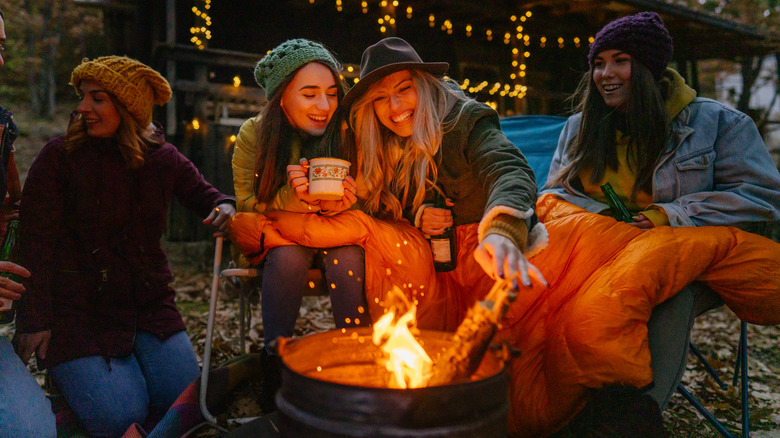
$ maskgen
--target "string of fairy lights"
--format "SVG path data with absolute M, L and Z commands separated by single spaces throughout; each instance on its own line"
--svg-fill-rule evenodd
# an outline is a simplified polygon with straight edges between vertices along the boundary
M 524 13 L 510 14 L 504 28 L 479 28 L 467 22 L 457 23 L 452 18 L 440 17 L 433 13 L 427 13 L 426 19 L 429 27 L 437 28 L 450 35 L 460 31 L 468 38 L 482 38 L 487 41 L 512 45 L 511 67 L 509 76 L 504 82 L 474 81 L 470 78 L 464 78 L 460 84 L 461 88 L 473 94 L 485 91 L 488 95 L 523 99 L 527 92 L 527 87 L 524 83 L 528 68 L 527 63 L 535 48 L 544 48 L 550 46 L 556 46 L 562 49 L 569 44 L 579 48 L 586 40 L 588 44 L 593 43 L 593 36 L 564 36 L 532 35 L 525 31 L 528 22 L 533 19 L 533 12 L 527 9 Z M 411 1 L 403 6 L 398 0 L 364 0 L 359 3 L 362 14 L 376 13 L 378 30 L 383 34 L 388 34 L 395 28 L 397 19 L 411 20 L 426 13 L 417 13 Z M 196 18 L 196 24 L 190 28 L 192 44 L 203 51 L 211 37 L 211 18 L 208 12 L 211 7 L 211 0 L 197 0 L 198 6 L 192 6 L 192 12 Z M 338 12 L 344 12 L 343 0 L 304 0 L 313 5 L 327 1 L 335 3 L 335 7 Z M 347 65 L 349 76 L 354 76 L 355 68 Z M 240 79 L 237 75 L 234 79 L 234 86 L 240 85 Z M 353 77 L 352 81 L 356 83 L 359 78 Z M 486 102 L 495 107 L 496 102 Z
M 462 31 L 466 37 L 483 38 L 488 41 L 499 41 L 506 45 L 513 45 L 510 74 L 507 82 L 495 82 L 491 85 L 489 81 L 473 81 L 469 78 L 464 78 L 460 84 L 461 88 L 471 93 L 479 93 L 486 89 L 489 95 L 507 96 L 521 99 L 526 96 L 527 86 L 521 83 L 527 74 L 527 61 L 531 56 L 532 47 L 544 48 L 553 44 L 562 49 L 568 44 L 572 44 L 577 48 L 581 47 L 584 41 L 593 42 L 593 36 L 584 37 L 578 36 L 565 36 L 550 37 L 543 35 L 534 36 L 524 31 L 527 23 L 534 15 L 530 9 L 521 14 L 510 14 L 505 29 L 479 28 L 469 23 L 455 23 L 452 18 L 438 17 L 433 13 L 427 13 L 427 21 L 430 28 L 437 28 L 450 35 Z M 379 15 L 377 19 L 378 29 L 383 35 L 396 26 L 396 16 L 412 20 L 415 16 L 415 10 L 411 2 L 403 7 L 398 0 L 380 0 L 371 3 L 378 7 Z M 370 6 L 368 1 L 362 0 L 361 5 L 362 14 L 369 14 Z M 343 11 L 342 0 L 334 0 L 338 13 Z M 307 0 L 311 5 L 325 0 Z M 495 107 L 495 102 L 486 102 Z
M 190 28 L 191 37 L 190 40 L 198 49 L 202 50 L 206 48 L 208 42 L 211 38 L 211 34 L 210 27 L 212 22 L 211 17 L 208 13 L 211 7 L 211 0 L 202 0 L 202 9 L 197 6 L 194 6 L 190 9 L 195 16 L 195 25 Z

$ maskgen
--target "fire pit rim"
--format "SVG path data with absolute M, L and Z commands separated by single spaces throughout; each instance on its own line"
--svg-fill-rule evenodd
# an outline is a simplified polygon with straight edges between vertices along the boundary
M 303 373 L 292 368 L 286 363 L 284 355 L 287 348 L 294 347 L 302 342 L 313 342 L 314 339 L 325 338 L 336 335 L 342 337 L 348 337 L 353 333 L 370 339 L 372 334 L 372 327 L 356 327 L 358 328 L 348 329 L 344 332 L 339 329 L 309 334 L 303 337 L 297 338 L 279 338 L 277 348 L 279 355 L 282 369 L 295 373 L 297 377 L 314 380 L 323 384 L 336 386 L 368 388 L 390 392 L 399 391 L 410 391 L 431 390 L 435 388 L 469 385 L 496 377 L 500 378 L 501 374 L 507 373 L 507 368 L 506 364 L 502 365 L 494 364 L 493 373 L 480 376 L 480 378 L 473 380 L 453 382 L 446 385 L 440 385 L 415 388 L 393 388 L 376 386 L 356 385 L 318 378 Z M 420 330 L 421 335 L 444 341 L 451 341 L 454 333 L 434 330 Z
M 499 431 L 488 436 L 504 436 L 506 416 L 509 409 L 509 378 L 506 366 L 500 366 L 494 374 L 482 376 L 478 379 L 437 386 L 407 389 L 357 385 L 321 379 L 304 374 L 293 369 L 284 361 L 285 340 L 281 345 L 282 386 L 276 397 L 278 407 L 287 427 L 294 428 L 299 427 L 329 429 L 331 424 L 337 429 L 345 424 L 354 425 L 364 431 L 380 426 L 396 427 L 400 430 L 415 430 L 415 437 L 424 435 L 435 430 L 443 430 L 453 432 L 465 423 L 469 423 L 466 429 Z M 346 333 L 338 330 L 306 336 L 309 342 L 330 341 L 331 336 L 350 336 L 350 330 Z M 425 333 L 447 338 L 453 334 L 445 332 Z M 306 338 L 298 338 L 290 342 L 299 342 Z M 346 348 L 352 348 L 350 344 L 340 344 Z M 430 436 L 458 436 L 462 435 L 437 435 Z M 303 354 L 306 350 L 299 350 L 297 354 Z M 483 422 L 486 417 L 494 420 Z

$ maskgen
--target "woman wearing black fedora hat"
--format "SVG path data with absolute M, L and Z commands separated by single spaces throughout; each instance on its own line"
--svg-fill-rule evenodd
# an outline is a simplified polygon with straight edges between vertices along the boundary
M 451 325 L 459 322 L 467 308 L 487 290 L 476 286 L 478 277 L 507 278 L 518 274 L 525 286 L 530 286 L 532 277 L 544 283 L 541 273 L 527 261 L 525 253 L 541 247 L 547 241 L 543 225 L 538 223 L 534 211 L 537 189 L 533 173 L 522 153 L 501 132 L 497 113 L 490 107 L 467 97 L 455 83 L 442 76 L 449 66 L 444 62 L 423 62 L 415 50 L 403 39 L 390 36 L 367 48 L 362 55 L 360 81 L 347 93 L 342 104 L 357 143 L 358 157 L 358 191 L 366 212 L 375 216 L 397 220 L 406 217 L 426 235 L 439 235 L 448 227 L 456 226 L 457 268 L 450 273 L 440 273 L 439 282 L 448 282 L 464 295 L 455 299 L 462 303 L 447 319 Z M 443 195 L 451 209 L 434 208 L 432 203 L 437 193 Z

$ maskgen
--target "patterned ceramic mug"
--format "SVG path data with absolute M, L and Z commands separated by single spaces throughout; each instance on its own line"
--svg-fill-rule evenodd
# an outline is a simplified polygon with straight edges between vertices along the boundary
M 350 162 L 341 159 L 333 158 L 314 158 L 309 161 L 309 194 L 317 199 L 326 200 L 338 200 L 342 198 L 344 193 L 342 183 L 344 179 L 349 173 Z

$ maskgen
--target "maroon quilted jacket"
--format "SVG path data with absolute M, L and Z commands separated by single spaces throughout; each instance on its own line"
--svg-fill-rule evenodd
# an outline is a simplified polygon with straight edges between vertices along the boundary
M 45 368 L 63 362 L 86 356 L 122 357 L 130 355 L 137 330 L 149 331 L 163 339 L 186 328 L 174 302 L 175 294 L 170 285 L 173 278 L 161 240 L 170 203 L 174 197 L 200 217 L 205 218 L 216 205 L 235 200 L 221 193 L 206 181 L 195 166 L 170 143 L 151 147 L 140 170 L 132 171 L 127 168 L 116 146 L 107 141 L 97 140 L 69 154 L 64 149 L 62 136 L 48 142 L 37 157 L 27 176 L 21 207 L 21 264 L 32 272 L 32 276 L 25 284 L 27 291 L 19 303 L 17 330 L 24 333 L 50 329 L 52 334 L 46 360 L 39 360 L 39 367 Z

